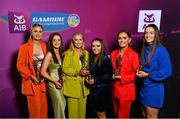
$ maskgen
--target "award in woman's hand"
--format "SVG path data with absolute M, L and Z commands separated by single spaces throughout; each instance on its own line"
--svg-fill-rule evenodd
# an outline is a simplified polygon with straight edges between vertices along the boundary
M 81 76 L 85 76 L 84 77 L 88 75 L 89 75 L 89 71 L 87 66 L 86 63 L 85 56 L 85 52 L 82 52 L 81 57 L 80 55 L 81 67 L 81 71 L 80 72 Z
M 87 77 L 86 75 L 86 80 L 88 83 L 89 84 L 94 84 L 94 79 L 90 73 Z
M 80 58 L 82 69 L 86 69 L 87 68 L 85 62 L 85 53 L 83 52 L 81 56 L 80 57 Z
M 141 71 L 143 71 L 143 66 L 141 65 L 139 65 L 138 69 L 138 73 Z
M 62 73 L 62 69 L 61 65 L 58 69 L 59 79 L 58 81 L 60 82 L 63 87 L 63 80 L 62 76 L 63 72 Z
M 122 57 L 123 56 L 119 55 L 116 61 L 116 68 L 114 74 L 115 75 L 120 75 L 120 69 L 119 68 L 121 64 Z
M 120 70 L 118 69 L 116 69 L 114 73 L 115 77 L 116 76 L 120 75 Z
M 41 83 L 41 80 L 42 78 L 40 74 L 40 66 L 38 66 L 38 62 L 40 62 L 38 60 L 34 60 L 33 63 L 34 70 L 36 74 L 36 77 L 38 81 L 38 83 Z
M 140 65 L 139 64 L 138 71 L 143 71 L 143 67 L 144 66 Z
M 87 78 L 88 82 L 90 82 L 92 77 L 93 76 L 89 75 L 85 78 Z

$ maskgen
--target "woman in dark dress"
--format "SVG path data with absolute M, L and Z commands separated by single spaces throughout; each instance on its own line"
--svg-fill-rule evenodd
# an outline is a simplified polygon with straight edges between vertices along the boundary
M 111 113 L 113 109 L 111 99 L 112 101 L 111 97 L 110 84 L 111 84 L 113 71 L 112 70 L 112 65 L 111 61 L 109 57 L 105 51 L 103 40 L 99 38 L 94 38 L 91 44 L 89 68 L 91 72 L 91 78 L 86 82 L 90 82 L 88 84 L 94 83 L 91 85 L 90 86 L 90 95 L 88 96 L 87 109 L 87 117 L 96 118 L 106 118 L 110 116 L 112 116 L 112 112 L 110 115 L 110 111 Z

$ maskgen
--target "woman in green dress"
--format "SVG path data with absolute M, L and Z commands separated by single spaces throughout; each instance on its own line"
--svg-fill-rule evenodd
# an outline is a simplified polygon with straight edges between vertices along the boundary
M 43 63 L 41 71 L 41 75 L 47 79 L 48 81 L 47 88 L 48 86 L 48 91 L 50 95 L 54 112 L 54 117 L 57 118 L 65 118 L 65 110 L 66 102 L 65 98 L 63 94 L 63 82 L 65 78 L 65 75 L 62 74 L 62 70 L 61 66 L 62 62 L 62 46 L 63 46 L 62 42 L 62 38 L 60 34 L 58 33 L 53 33 L 49 36 L 48 47 L 48 53 L 47 53 L 43 62 Z

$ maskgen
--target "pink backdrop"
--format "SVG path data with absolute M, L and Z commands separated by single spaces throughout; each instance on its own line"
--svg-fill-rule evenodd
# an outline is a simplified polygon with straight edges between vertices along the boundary
M 137 27 L 139 10 L 162 10 L 161 27 L 161 32 L 166 36 L 174 30 L 178 32 L 173 34 L 179 34 L 180 26 L 180 0 L 163 1 L 165 0 L 148 0 L 144 1 L 140 0 L 135 0 L 131 1 L 125 0 L 106 0 L 102 1 L 94 0 L 28 0 L 1 0 L 0 16 L 7 16 L 9 10 L 10 11 L 24 12 L 30 14 L 33 12 L 52 12 L 75 13 L 80 16 L 80 25 L 75 28 L 71 28 L 60 32 L 62 36 L 67 49 L 69 41 L 73 32 L 79 31 L 85 34 L 87 48 L 89 49 L 91 40 L 96 37 L 100 37 L 105 40 L 105 45 L 109 54 L 115 42 L 117 32 L 123 29 L 127 29 L 133 34 L 134 38 L 135 49 L 138 51 L 141 46 L 139 45 L 140 37 L 134 37 L 140 34 L 137 33 Z M 18 49 L 21 44 L 25 42 L 25 33 L 18 33 L 10 34 L 8 25 L 1 21 L 0 22 L 0 32 L 1 36 L 0 41 L 0 80 L 0 117 L 22 117 L 25 110 L 23 108 L 25 103 L 20 94 L 20 77 L 16 69 L 16 62 Z M 44 36 L 45 42 L 48 39 L 49 33 L 45 33 Z M 180 42 L 174 41 L 176 45 Z

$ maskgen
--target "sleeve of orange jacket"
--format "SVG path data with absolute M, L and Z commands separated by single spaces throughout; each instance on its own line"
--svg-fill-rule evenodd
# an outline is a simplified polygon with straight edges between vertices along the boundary
M 26 79 L 31 76 L 31 75 L 28 65 L 28 51 L 26 47 L 25 46 L 21 46 L 19 49 L 17 61 L 17 68 L 20 74 L 23 78 L 24 79 Z

